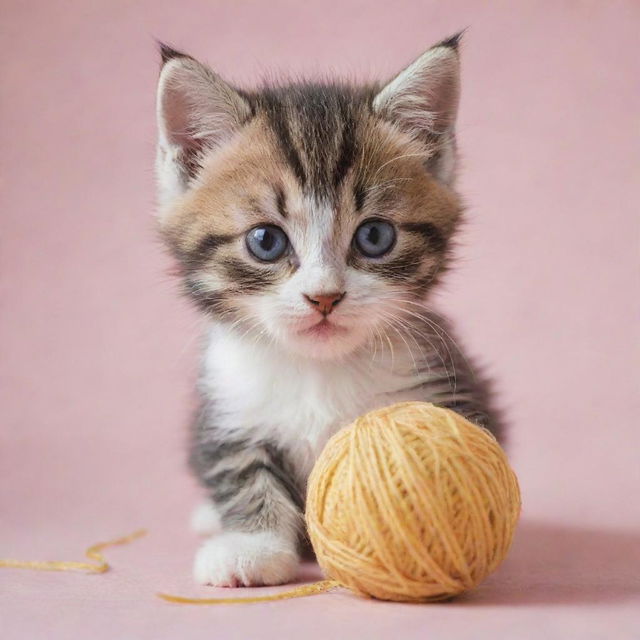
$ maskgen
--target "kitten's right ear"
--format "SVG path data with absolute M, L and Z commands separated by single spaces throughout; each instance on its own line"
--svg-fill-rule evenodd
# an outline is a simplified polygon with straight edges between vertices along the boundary
M 194 177 L 199 169 L 203 152 L 223 144 L 250 118 L 251 108 L 246 99 L 209 68 L 187 55 L 161 44 L 162 67 L 158 83 L 157 102 L 158 146 L 156 169 L 159 186 L 159 203 L 161 208 L 186 190 L 190 180 Z
M 436 150 L 426 165 L 436 177 L 448 184 L 452 184 L 455 173 L 455 144 L 454 129 L 458 106 L 460 77 L 459 44 L 462 32 L 433 46 L 383 87 L 373 100 L 374 110 L 397 125 L 412 137 L 429 143 Z

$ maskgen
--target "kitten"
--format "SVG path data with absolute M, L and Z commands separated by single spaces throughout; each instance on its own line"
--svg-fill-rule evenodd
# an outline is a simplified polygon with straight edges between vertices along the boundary
M 459 95 L 459 35 L 435 45 L 384 86 L 302 82 L 250 91 L 235 88 L 193 58 L 163 45 L 158 91 L 158 148 L 159 216 L 162 235 L 180 266 L 187 293 L 209 320 L 200 381 L 201 407 L 192 431 L 191 466 L 206 490 L 209 501 L 194 514 L 194 528 L 210 537 L 197 553 L 194 571 L 197 582 L 221 586 L 279 584 L 294 578 L 304 534 L 303 515 L 306 479 L 326 440 L 341 427 L 368 410 L 406 400 L 430 401 L 453 409 L 500 435 L 499 425 L 488 405 L 486 387 L 475 379 L 446 322 L 425 304 L 447 263 L 451 241 L 463 209 L 453 187 L 456 157 L 454 127 Z

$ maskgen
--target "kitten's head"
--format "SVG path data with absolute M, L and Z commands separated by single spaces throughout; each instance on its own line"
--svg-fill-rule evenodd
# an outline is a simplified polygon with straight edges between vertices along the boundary
M 460 204 L 452 188 L 455 166 L 454 126 L 459 94 L 458 36 L 434 46 L 384 86 L 353 86 L 337 83 L 299 83 L 250 91 L 236 89 L 190 56 L 162 47 L 163 64 L 158 87 L 158 148 L 159 214 L 163 235 L 180 264 L 187 289 L 195 303 L 218 320 L 275 341 L 290 350 L 316 358 L 335 358 L 347 354 L 382 332 L 398 315 L 415 313 L 415 305 L 422 303 L 445 263 L 448 243 L 460 214 Z

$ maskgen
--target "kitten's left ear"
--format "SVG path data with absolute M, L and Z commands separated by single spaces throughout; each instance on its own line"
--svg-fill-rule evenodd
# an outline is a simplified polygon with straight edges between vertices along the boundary
M 202 155 L 209 150 L 222 146 L 237 132 L 250 117 L 251 109 L 246 99 L 236 90 L 208 67 L 188 55 L 161 44 L 162 66 L 158 83 L 157 100 L 158 148 L 156 169 L 159 186 L 159 199 L 161 208 L 185 191 L 199 170 Z
M 454 128 L 458 108 L 460 88 L 460 66 L 458 49 L 462 32 L 439 43 L 428 50 L 393 79 L 375 97 L 373 103 L 374 110 L 387 119 L 393 122 L 413 137 L 434 147 L 434 152 L 427 163 L 428 169 L 439 179 L 448 184 L 453 183 L 455 168 L 455 141 Z

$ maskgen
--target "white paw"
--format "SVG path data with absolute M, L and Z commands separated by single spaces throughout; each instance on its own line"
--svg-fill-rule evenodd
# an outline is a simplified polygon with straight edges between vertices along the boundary
M 218 535 L 204 543 L 196 554 L 194 566 L 194 577 L 198 583 L 219 586 L 233 587 L 283 584 L 294 579 L 298 564 L 298 556 L 294 544 L 287 539 L 272 532 L 244 533 L 229 532 Z
M 210 536 L 220 532 L 222 530 L 220 518 L 217 510 L 211 501 L 206 501 L 197 506 L 192 513 L 190 523 L 192 530 L 199 535 Z

